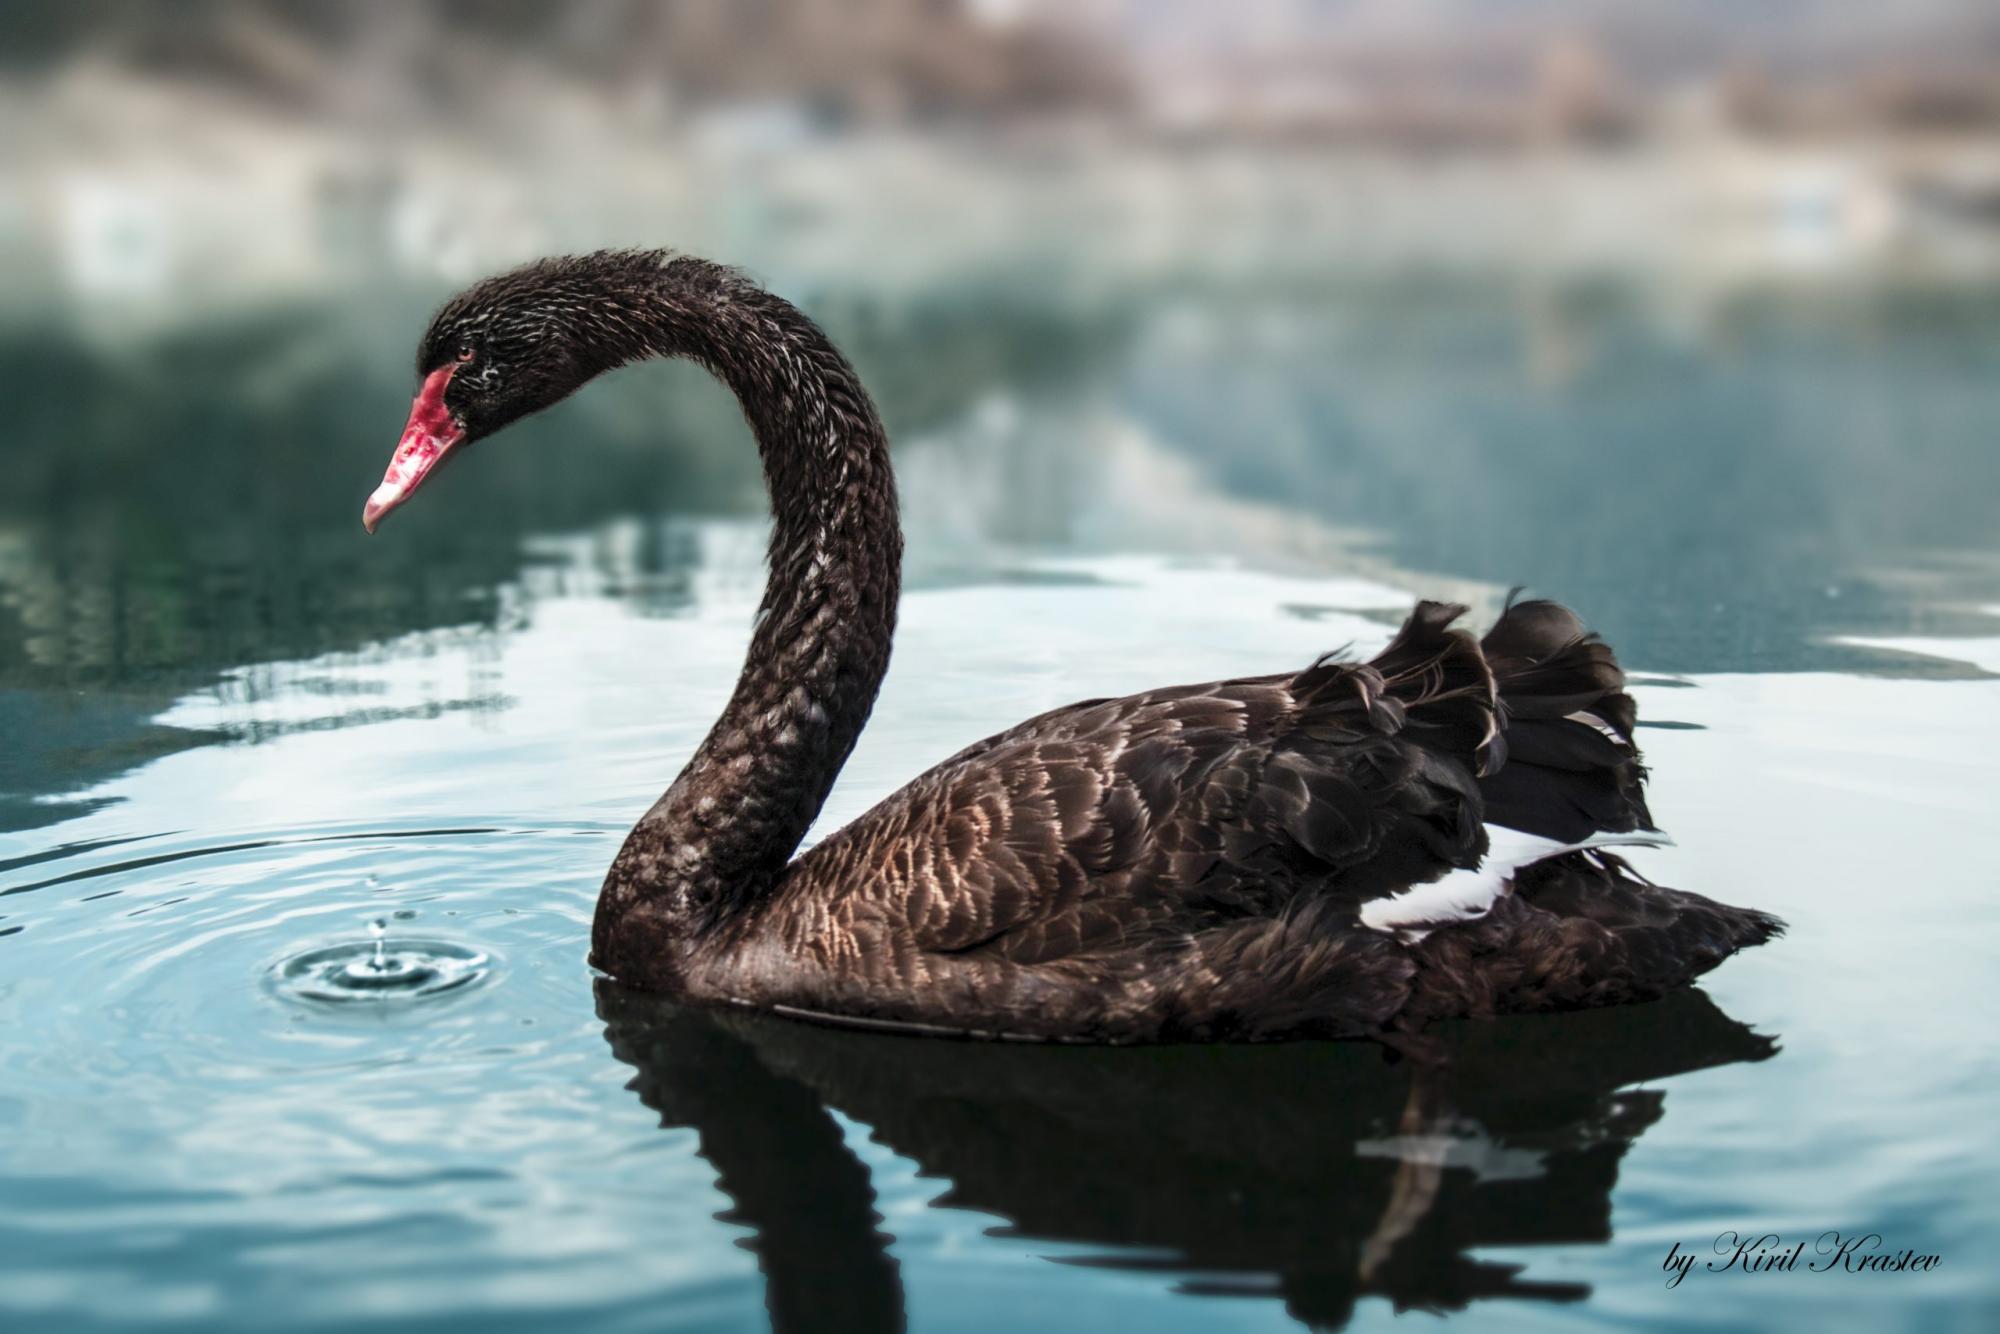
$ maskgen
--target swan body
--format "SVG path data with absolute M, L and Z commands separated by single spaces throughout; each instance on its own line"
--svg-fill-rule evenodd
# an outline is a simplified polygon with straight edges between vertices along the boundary
M 802 313 L 730 269 L 655 251 L 622 251 L 543 261 L 475 285 L 439 312 L 418 353 L 422 387 L 400 446 L 364 517 L 371 531 L 447 457 L 620 364 L 660 355 L 701 362 L 734 389 L 758 441 L 773 505 L 770 576 L 743 673 L 723 714 L 675 782 L 635 826 L 606 877 L 593 928 L 592 963 L 641 989 L 843 1023 L 978 1036 L 1081 1041 L 1232 1040 L 1395 1034 L 1440 1018 L 1591 1006 L 1659 996 L 1783 928 L 1775 918 L 1643 881 L 1609 848 L 1664 841 L 1646 810 L 1633 707 L 1612 652 L 1568 611 L 1547 601 L 1512 603 L 1482 640 L 1454 627 L 1464 608 L 1421 602 L 1388 648 L 1367 663 L 1327 658 L 1290 672 L 1085 701 L 1028 720 L 950 757 L 793 861 L 792 856 L 864 726 L 887 664 L 899 590 L 901 540 L 887 443 L 872 404 L 847 361 Z

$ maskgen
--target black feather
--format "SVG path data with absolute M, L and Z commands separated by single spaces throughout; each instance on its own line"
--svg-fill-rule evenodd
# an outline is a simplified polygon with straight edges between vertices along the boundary
M 1572 611 L 1548 601 L 1511 602 L 1481 643 L 1495 680 L 1505 723 L 1506 762 L 1481 779 L 1488 821 L 1570 843 L 1598 832 L 1627 832 L 1655 827 L 1644 800 L 1644 766 L 1633 736 L 1637 708 L 1624 689 L 1624 676 L 1610 647 L 1588 630 Z
M 1480 861 L 1489 820 L 1559 837 L 1649 826 L 1631 702 L 1613 653 L 1563 607 L 1512 601 L 1482 643 L 1453 626 L 1465 608 L 1425 601 L 1371 662 L 1324 658 L 1299 672 L 1182 686 L 1055 709 L 958 753 L 793 859 L 869 716 L 886 669 L 900 591 L 901 541 L 888 439 L 857 373 L 803 312 L 724 267 L 656 252 L 608 252 L 538 263 L 477 285 L 444 307 L 425 342 L 420 371 L 457 358 L 445 405 L 475 439 L 555 402 L 606 369 L 650 356 L 689 357 L 734 390 L 758 444 L 773 504 L 770 576 L 745 669 L 723 714 L 670 788 L 632 830 L 606 878 L 593 927 L 592 962 L 626 983 L 703 1000 L 982 1034 L 1096 1040 L 1367 1034 L 1433 1017 L 1606 1003 L 1670 987 L 1773 929 L 1768 919 L 1589 868 L 1505 897 L 1482 920 L 1431 932 L 1418 946 L 1360 924 L 1363 903 Z

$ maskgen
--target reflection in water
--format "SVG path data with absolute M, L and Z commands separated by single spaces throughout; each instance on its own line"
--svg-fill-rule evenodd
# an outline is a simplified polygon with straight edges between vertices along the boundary
M 1702 346 L 1690 347 L 1638 292 L 1602 287 L 1522 301 L 1494 285 L 1378 282 L 1291 293 L 1124 293 L 1079 306 L 1059 295 L 951 292 L 890 304 L 800 292 L 862 369 L 898 442 L 915 587 L 992 574 L 998 551 L 1211 551 L 1326 569 L 1336 563 L 1452 597 L 1523 581 L 1574 603 L 1638 666 L 1679 672 L 1836 668 L 1974 674 L 1927 659 L 1834 642 L 1836 636 L 1990 632 L 1991 620 L 1963 609 L 2000 598 L 1986 499 L 2000 486 L 2000 453 L 1989 448 L 2000 318 L 1983 295 L 1812 306 L 1751 300 L 1717 314 Z M 408 393 L 405 343 L 426 314 L 422 294 L 377 290 L 346 304 L 219 322 L 138 347 L 110 348 L 61 329 L 0 341 L 0 395 L 16 408 L 0 511 L 0 724 L 14 743 L 0 753 L 0 830 L 47 824 L 88 808 L 50 802 L 176 749 L 237 737 L 153 727 L 148 720 L 194 689 L 258 689 L 257 663 L 423 646 L 411 632 L 482 637 L 515 626 L 555 563 L 653 616 L 684 611 L 691 555 L 670 525 L 610 523 L 646 510 L 753 512 L 759 503 L 755 457 L 728 396 L 691 367 L 637 371 L 529 423 L 441 483 L 430 519 L 363 542 L 353 513 Z M 612 533 L 583 553 L 541 549 L 538 532 Z M 1553 320 L 1566 351 L 1558 379 L 1534 373 Z M 391 717 L 364 705 L 319 725 L 348 727 Z
M 1203 460 L 1216 488 L 1373 529 L 1387 566 L 1423 581 L 1447 574 L 1527 584 L 1576 606 L 1631 664 L 1672 672 L 1851 670 L 1938 675 L 1938 664 L 1828 644 L 1828 634 L 1927 617 L 1923 630 L 1990 633 L 1990 622 L 1951 606 L 2000 594 L 1989 501 L 2000 481 L 1990 426 L 2000 411 L 2000 314 L 1989 295 L 1760 296 L 1726 304 L 1690 331 L 1642 287 L 1593 283 L 1523 302 L 1504 285 L 1384 283 L 1284 303 L 1237 299 L 1190 306 L 1152 321 L 1128 358 L 1130 412 L 1172 450 Z M 1553 322 L 1569 352 L 1560 378 L 1536 375 L 1537 346 Z
M 1475 1258 L 1478 1247 L 1608 1241 L 1613 1189 L 1624 1152 L 1663 1115 L 1664 1092 L 1630 1086 L 1713 1066 L 1768 1058 L 1777 1044 L 1724 1015 L 1698 990 L 1642 1007 L 1451 1026 L 1445 1033 L 1443 1065 L 1389 1061 L 1366 1044 L 1091 1049 L 958 1043 L 827 1030 L 763 1016 L 688 1009 L 599 981 L 598 1006 L 613 1052 L 639 1072 L 632 1086 L 667 1126 L 692 1126 L 734 1209 L 725 1217 L 753 1228 L 776 1329 L 889 1328 L 901 1323 L 903 1296 L 865 1167 L 848 1149 L 831 1111 L 865 1122 L 876 1139 L 950 1185 L 933 1204 L 997 1214 L 1014 1233 L 1097 1248 L 1082 1263 L 1178 1275 L 1182 1292 L 1275 1296 L 1304 1324 L 1342 1325 L 1362 1295 L 1381 1295 L 1399 1308 L 1458 1309 L 1494 1296 L 1571 1302 L 1589 1295 L 1585 1286 L 1523 1277 L 1521 1266 Z
M 102 345 L 61 325 L 0 335 L 0 394 L 11 406 L 6 486 L 0 489 L 0 732 L 0 832 L 37 827 L 87 813 L 88 804 L 49 799 L 88 788 L 158 756 L 212 742 L 270 738 L 155 727 L 149 722 L 187 692 L 215 688 L 256 695 L 261 665 L 321 655 L 424 651 L 414 632 L 463 639 L 505 633 L 537 596 L 568 596 L 575 573 L 648 614 L 673 615 L 689 606 L 685 575 L 693 559 L 672 524 L 606 524 L 642 510 L 745 513 L 758 505 L 757 457 L 731 397 L 692 366 L 660 367 L 609 379 L 593 393 L 531 422 L 441 484 L 437 520 L 363 540 L 354 506 L 408 402 L 408 332 L 429 318 L 425 294 L 377 289 L 348 302 L 215 322 L 139 345 Z M 956 293 L 945 300 L 894 305 L 835 298 L 813 303 L 877 392 L 891 428 L 912 438 L 961 419 L 983 394 L 1055 392 L 1120 345 L 1114 319 Z M 358 707 L 314 725 L 346 728 L 406 716 Z M 554 544 L 537 535 L 593 529 L 600 540 Z M 489 710 L 504 701 L 472 698 L 447 707 Z
M 904 1306 L 897 1266 L 878 1227 L 867 1169 L 849 1151 L 818 1090 L 776 1071 L 751 1041 L 702 1010 L 680 1008 L 606 983 L 598 983 L 599 1008 L 613 1052 L 640 1072 L 633 1086 L 667 1126 L 691 1126 L 734 1207 L 718 1217 L 750 1228 L 766 1281 L 766 1305 L 778 1330 L 900 1328 Z

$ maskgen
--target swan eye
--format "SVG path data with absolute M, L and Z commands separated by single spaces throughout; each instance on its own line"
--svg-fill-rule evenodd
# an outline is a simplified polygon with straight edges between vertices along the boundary
M 461 344 L 457 352 L 456 359 L 459 363 L 470 363 L 474 358 L 477 352 L 471 343 Z

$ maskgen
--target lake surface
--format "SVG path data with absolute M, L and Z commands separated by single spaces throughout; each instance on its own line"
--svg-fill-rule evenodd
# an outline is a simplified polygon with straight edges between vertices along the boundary
M 1458 1027 L 1442 1076 L 1349 1044 L 1098 1052 L 930 1043 L 675 1010 L 593 978 L 584 961 L 592 896 L 628 824 L 672 777 L 728 694 L 759 588 L 763 525 L 749 440 L 722 393 L 685 368 L 633 369 L 478 450 L 369 541 L 357 521 L 401 425 L 427 293 L 384 291 L 135 339 L 67 315 L 0 340 L 6 465 L 0 525 L 0 1323 L 10 1329 L 854 1329 L 1380 1327 L 1408 1308 L 1465 1313 L 1482 1327 L 1991 1328 L 2000 1314 L 1994 968 L 2000 960 L 2000 526 L 2000 301 L 1986 295 L 1762 295 L 1691 310 L 1618 286 L 1559 292 L 1416 281 L 1059 299 L 1025 284 L 896 307 L 833 291 L 794 291 L 855 354 L 894 431 L 911 540 L 903 629 L 885 694 L 819 828 L 831 830 L 949 751 L 1070 698 L 1300 665 L 1326 648 L 1379 645 L 1414 594 L 1459 597 L 1489 617 L 1513 582 L 1573 603 L 1614 642 L 1637 679 L 1657 815 L 1679 843 L 1635 860 L 1649 876 L 1785 915 L 1792 933 L 1652 1007 Z M 1693 1272 L 1673 1288 L 1663 1262 L 1731 1232 L 1808 1243 L 1835 1229 L 1941 1258 L 1927 1273 Z M 378 937 L 454 968 L 421 1000 L 315 1000 L 286 961 L 372 959 Z

